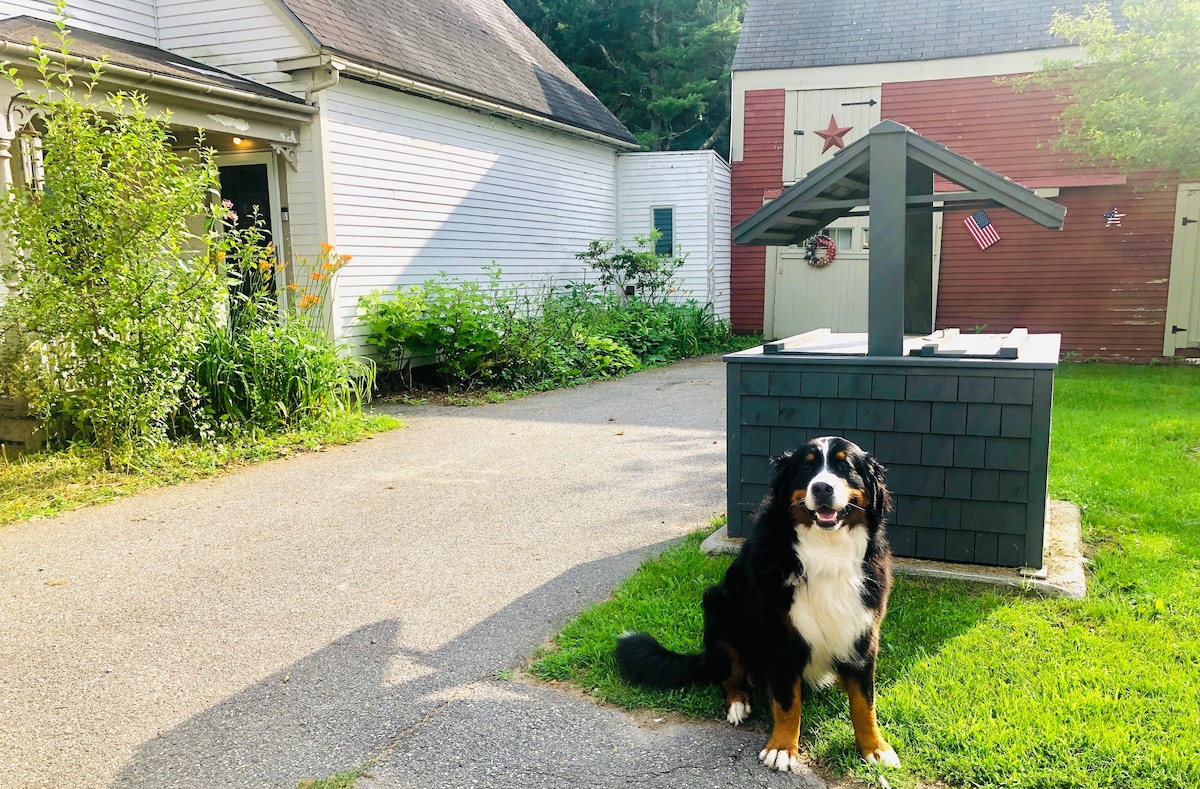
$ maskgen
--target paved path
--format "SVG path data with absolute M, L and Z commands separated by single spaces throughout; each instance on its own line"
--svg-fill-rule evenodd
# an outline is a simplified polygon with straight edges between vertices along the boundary
M 814 786 L 811 776 L 769 776 L 753 756 L 763 736 L 709 725 L 656 725 L 541 687 L 490 679 L 516 666 L 580 608 L 605 596 L 645 555 L 724 510 L 724 369 L 713 357 L 608 382 L 478 408 L 399 408 L 408 427 L 347 447 L 251 467 L 219 479 L 169 488 L 63 516 L 0 529 L 0 787 L 295 787 L 298 780 L 331 775 L 386 754 L 359 787 L 538 786 Z

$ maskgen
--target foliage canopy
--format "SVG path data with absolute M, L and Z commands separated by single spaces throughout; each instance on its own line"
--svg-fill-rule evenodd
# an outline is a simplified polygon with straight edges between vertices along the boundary
M 1126 170 L 1153 168 L 1178 171 L 1186 178 L 1200 177 L 1200 150 L 1197 146 L 1197 131 L 1200 127 L 1200 0 L 1125 0 L 1116 16 L 1106 4 L 1089 5 L 1079 17 L 1057 12 L 1050 31 L 1083 49 L 1082 69 L 1078 61 L 1050 61 L 1036 76 L 1037 83 L 1065 87 L 1070 100 L 1061 116 L 1065 130 L 1056 145 L 1079 153 L 1093 163 L 1114 164 Z
M 731 67 L 746 0 L 506 0 L 512 9 L 633 133 L 647 150 L 713 149 L 727 155 L 729 148 L 729 128 Z

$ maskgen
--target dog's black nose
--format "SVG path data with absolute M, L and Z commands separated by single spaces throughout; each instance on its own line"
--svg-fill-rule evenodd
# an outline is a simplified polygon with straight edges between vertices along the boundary
M 810 491 L 814 498 L 821 500 L 831 499 L 833 495 L 833 486 L 824 482 L 813 482 L 810 486 Z

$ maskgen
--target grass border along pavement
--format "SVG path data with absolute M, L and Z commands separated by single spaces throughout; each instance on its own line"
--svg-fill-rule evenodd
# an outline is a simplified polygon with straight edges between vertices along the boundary
M 6 460 L 0 468 L 0 527 L 33 517 L 51 517 L 63 512 L 127 496 L 146 489 L 215 476 L 239 465 L 282 457 L 298 452 L 316 451 L 325 446 L 348 444 L 373 434 L 399 427 L 401 422 L 390 416 L 349 411 L 335 417 L 327 424 L 317 428 L 295 430 L 281 435 L 249 435 L 239 439 L 201 443 L 179 442 L 161 447 L 142 456 L 138 467 L 130 471 L 104 472 L 99 450 L 86 447 L 74 447 L 61 451 L 46 451 Z
M 1200 370 L 1194 368 L 1064 365 L 1056 376 L 1050 495 L 1080 505 L 1091 562 L 1088 597 L 1079 602 L 955 583 L 897 577 L 881 636 L 878 705 L 881 727 L 905 765 L 898 770 L 862 765 L 857 757 L 844 694 L 836 690 L 812 693 L 805 701 L 801 742 L 818 768 L 876 783 L 883 776 L 892 787 L 915 787 L 934 780 L 990 789 L 1188 789 L 1200 786 L 1200 753 L 1193 744 L 1200 726 L 1200 413 Z M 544 680 L 571 681 L 599 699 L 628 708 L 652 708 L 715 720 L 721 717 L 720 695 L 710 686 L 661 693 L 629 687 L 618 678 L 612 658 L 614 640 L 623 630 L 647 630 L 673 650 L 699 651 L 701 631 L 700 594 L 720 578 L 731 558 L 701 555 L 699 533 L 647 562 L 607 601 L 584 612 L 555 638 L 556 650 L 536 656 L 530 672 Z M 751 723 L 766 727 L 765 704 L 758 703 Z

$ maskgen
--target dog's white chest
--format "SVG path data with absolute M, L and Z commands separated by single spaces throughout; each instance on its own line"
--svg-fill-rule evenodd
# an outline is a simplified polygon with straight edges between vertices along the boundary
M 862 603 L 863 578 L 862 563 L 866 552 L 868 536 L 863 529 L 839 529 L 829 532 L 808 528 L 802 534 L 795 551 L 805 570 L 805 578 L 794 580 L 793 600 L 789 613 L 792 624 L 811 648 L 811 656 L 808 665 L 804 667 L 804 678 L 811 686 L 822 686 L 832 682 L 835 661 L 851 660 L 855 654 L 855 643 L 873 624 L 874 613 Z

